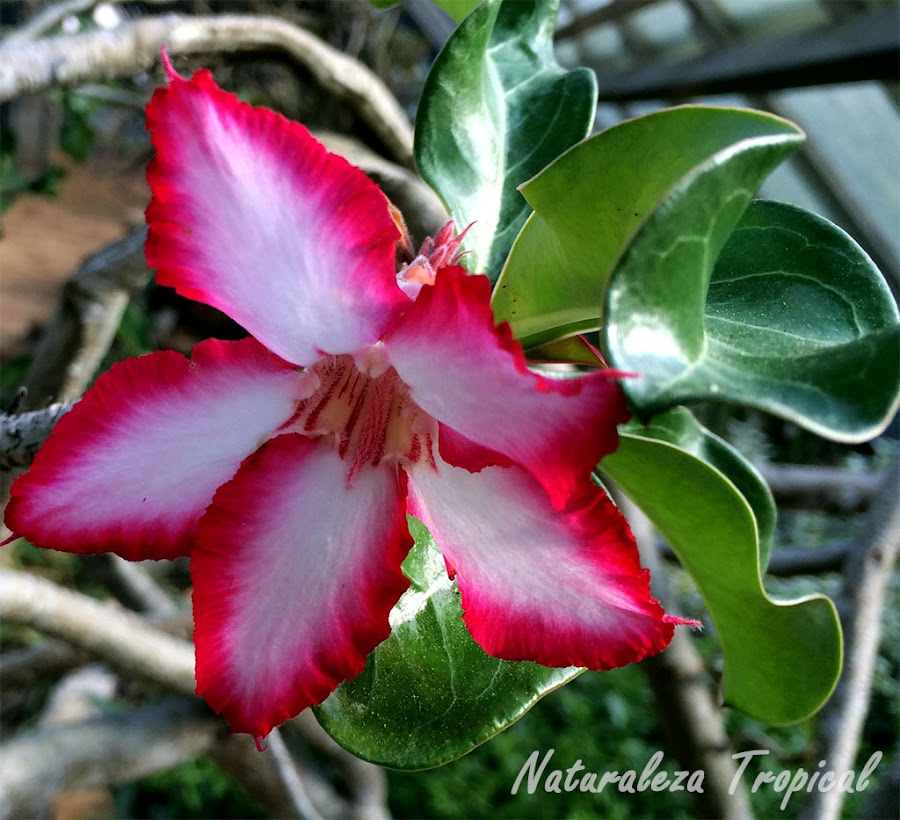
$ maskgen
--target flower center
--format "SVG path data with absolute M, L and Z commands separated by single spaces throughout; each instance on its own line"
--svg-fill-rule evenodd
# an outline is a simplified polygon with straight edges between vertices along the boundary
M 350 464 L 349 476 L 364 466 L 378 466 L 385 458 L 410 463 L 433 461 L 432 449 L 436 436 L 436 422 L 411 400 L 407 387 L 391 366 L 376 375 L 362 372 L 351 355 L 326 356 L 305 372 L 304 376 L 313 380 L 312 395 L 299 403 L 288 428 L 310 436 L 333 436 L 340 456 Z

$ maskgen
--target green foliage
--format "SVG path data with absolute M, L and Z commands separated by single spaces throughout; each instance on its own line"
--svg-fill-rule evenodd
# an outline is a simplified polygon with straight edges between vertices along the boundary
M 65 153 L 80 162 L 85 161 L 94 145 L 96 136 L 93 120 L 97 107 L 96 101 L 72 91 L 65 91 L 61 93 L 62 111 L 63 116 L 59 136 L 59 145 Z
M 215 818 L 219 820 L 249 820 L 268 817 L 252 799 L 207 757 L 197 757 L 169 770 L 154 774 L 140 780 L 120 786 L 115 791 L 116 810 L 119 817 L 145 817 L 157 820 L 182 820 L 186 818 Z
M 412 584 L 391 613 L 392 634 L 370 654 L 365 670 L 356 678 L 343 684 L 315 711 L 321 724 L 344 747 L 364 759 L 394 768 L 417 769 L 440 765 L 470 751 L 520 718 L 541 697 L 579 675 L 581 669 L 552 669 L 535 664 L 502 661 L 489 656 L 473 641 L 464 624 L 456 586 L 448 577 L 443 559 L 430 534 L 420 522 L 410 517 L 410 529 L 417 543 L 402 566 Z
M 756 510 L 762 511 L 765 531 L 771 534 L 775 516 L 764 483 L 736 452 L 701 429 L 686 410 L 680 409 L 656 418 L 648 428 L 632 425 L 622 435 L 619 449 L 601 463 L 601 468 L 643 509 L 675 551 L 697 585 L 717 631 L 725 658 L 723 689 L 727 703 L 769 723 L 780 724 L 800 721 L 818 709 L 831 693 L 840 673 L 842 647 L 840 625 L 832 602 L 823 596 L 809 596 L 793 601 L 775 601 L 765 594 L 761 581 L 767 550 L 761 550 Z
M 551 44 L 559 0 L 492 0 L 479 6 L 460 26 L 436 60 L 428 76 L 417 115 L 415 154 L 420 173 L 442 198 L 460 229 L 474 222 L 464 244 L 474 255 L 465 263 L 496 281 L 513 240 L 527 217 L 530 208 L 516 188 L 589 133 L 596 105 L 596 80 L 588 69 L 563 70 L 555 61 Z
M 623 260 L 632 244 L 651 252 L 650 243 L 677 251 L 682 262 L 686 253 L 708 254 L 710 264 L 744 209 L 753 190 L 771 169 L 802 143 L 802 132 L 786 120 L 756 111 L 689 106 L 661 111 L 619 124 L 577 145 L 521 188 L 523 194 L 535 211 L 518 237 L 496 289 L 493 304 L 498 320 L 509 320 L 518 339 L 527 347 L 600 327 L 605 294 L 614 270 L 629 282 Z M 674 256 L 670 267 L 652 266 L 653 283 L 642 283 L 641 296 L 652 306 L 668 292 L 689 306 L 702 305 L 703 293 L 697 293 L 692 279 L 696 265 L 678 270 Z M 686 315 L 682 323 L 686 334 L 699 334 Z M 663 357 L 667 352 L 661 341 L 654 349 Z
M 524 780 L 515 796 L 510 791 L 521 769 L 533 751 L 555 750 L 545 773 L 555 767 L 564 770 L 580 759 L 586 770 L 601 773 L 635 769 L 639 774 L 655 751 L 665 748 L 647 685 L 639 669 L 633 666 L 602 673 L 588 672 L 538 703 L 522 720 L 470 754 L 439 769 L 416 773 L 388 772 L 390 808 L 396 818 L 528 818 L 559 817 L 645 818 L 650 817 L 683 818 L 692 817 L 690 797 L 686 792 L 656 793 L 649 791 L 623 795 L 612 786 L 597 795 L 579 792 L 545 793 L 543 779 L 534 794 L 528 794 Z M 671 772 L 679 767 L 667 752 L 661 768 Z

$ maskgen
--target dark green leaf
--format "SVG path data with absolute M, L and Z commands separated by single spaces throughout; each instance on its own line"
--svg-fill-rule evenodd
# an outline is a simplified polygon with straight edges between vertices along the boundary
M 475 643 L 464 626 L 456 585 L 449 580 L 442 558 L 429 533 L 419 521 L 410 518 L 410 527 L 417 543 L 402 566 L 412 584 L 391 613 L 392 635 L 371 653 L 364 671 L 355 679 L 344 683 L 315 711 L 320 722 L 336 741 L 359 757 L 391 768 L 418 769 L 440 765 L 463 755 L 515 722 L 539 699 L 584 671 L 576 668 L 554 669 L 531 663 L 501 661 L 487 655 Z
M 638 253 L 615 276 L 610 292 L 610 355 L 617 366 L 643 374 L 624 386 L 632 399 L 645 411 L 688 400 L 719 397 L 758 407 L 789 419 L 827 437 L 845 441 L 863 441 L 876 435 L 894 416 L 900 390 L 900 328 L 896 303 L 876 266 L 848 235 L 827 221 L 797 207 L 773 202 L 754 201 L 718 257 L 703 307 L 684 294 L 703 290 L 708 260 L 695 269 L 695 280 L 648 301 L 644 293 L 660 278 L 647 272 L 649 253 Z M 675 263 L 674 258 L 659 265 L 664 269 Z M 694 327 L 705 329 L 698 341 Z
M 511 245 L 530 209 L 516 188 L 585 136 L 592 125 L 596 102 L 596 82 L 588 69 L 564 70 L 554 61 L 552 41 L 559 0 L 509 0 L 482 4 L 465 19 L 440 53 L 426 81 L 417 115 L 415 153 L 420 173 L 442 198 L 460 228 L 474 222 L 464 246 L 473 253 L 465 263 L 496 280 Z
M 841 670 L 842 641 L 839 621 L 832 602 L 824 596 L 811 596 L 791 601 L 775 601 L 763 590 L 760 573 L 767 551 L 760 548 L 760 533 L 771 532 L 773 513 L 767 490 L 753 470 L 730 447 L 701 428 L 685 410 L 679 408 L 655 419 L 645 430 L 633 426 L 622 434 L 619 450 L 602 461 L 601 468 L 642 508 L 674 550 L 700 590 L 720 640 L 725 660 L 723 686 L 726 703 L 772 725 L 801 721 L 820 707 L 832 692 Z

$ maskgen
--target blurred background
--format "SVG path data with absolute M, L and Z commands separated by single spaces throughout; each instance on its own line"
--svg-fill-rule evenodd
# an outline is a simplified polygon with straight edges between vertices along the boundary
M 898 729 L 900 661 L 900 581 L 889 562 L 877 564 L 877 584 L 868 587 L 859 567 L 877 536 L 897 541 L 897 420 L 880 439 L 860 446 L 835 445 L 762 413 L 717 405 L 695 409 L 701 420 L 751 459 L 770 482 L 779 506 L 779 523 L 766 588 L 771 594 L 822 591 L 836 599 L 846 626 L 861 626 L 874 648 L 865 683 L 848 700 L 866 716 L 856 737 L 838 737 L 841 715 L 828 708 L 799 726 L 775 728 L 719 707 L 720 652 L 713 629 L 691 635 L 670 665 L 647 663 L 607 673 L 588 673 L 540 702 L 512 728 L 458 761 L 424 772 L 387 772 L 360 764 L 327 742 L 310 719 L 292 722 L 283 734 L 316 812 L 322 816 L 642 818 L 732 816 L 744 803 L 683 793 L 509 793 L 529 754 L 553 748 L 560 765 L 581 759 L 589 771 L 641 770 L 656 750 L 665 752 L 664 769 L 694 768 L 704 758 L 678 710 L 699 706 L 672 706 L 673 677 L 689 672 L 712 716 L 693 715 L 724 752 L 771 750 L 747 771 L 813 768 L 836 741 L 855 743 L 858 768 L 877 750 L 885 754 L 867 791 L 846 796 L 840 817 L 899 817 Z M 143 171 L 152 154 L 142 112 L 162 74 L 151 61 L 131 72 L 103 72 L 75 85 L 16 86 L 3 69 L 48 37 L 75 44 L 83 35 L 115 36 L 173 13 L 203 22 L 222 14 L 281 20 L 311 33 L 377 75 L 413 123 L 424 78 L 455 24 L 438 6 L 419 0 L 381 9 L 361 0 L 280 3 L 275 0 L 103 2 L 2 2 L 0 8 L 0 405 L 4 412 L 38 409 L 52 401 L 71 400 L 115 360 L 165 347 L 186 352 L 204 337 L 237 338 L 243 331 L 213 309 L 187 302 L 150 282 L 141 254 L 143 210 L 149 198 Z M 761 196 L 792 202 L 825 216 L 847 230 L 879 264 L 896 296 L 900 279 L 900 4 L 883 0 L 562 0 L 556 35 L 558 61 L 595 69 L 600 93 L 596 130 L 673 103 L 694 102 L 757 107 L 785 116 L 807 130 L 808 145 L 766 180 Z M 229 741 L 202 707 L 158 684 L 112 671 L 94 658 L 9 617 L 0 624 L 0 781 L 0 817 L 274 818 L 296 812 L 271 771 Z M 177 61 L 179 72 L 209 66 L 222 86 L 301 122 L 375 178 L 403 210 L 418 241 L 441 225 L 442 211 L 415 176 L 407 151 L 361 112 L 361 106 L 275 37 L 253 47 L 235 41 Z M 80 558 L 38 550 L 21 541 L 0 552 L 0 567 L 41 577 L 141 617 L 171 635 L 190 636 L 189 578 L 185 562 L 131 567 L 106 556 Z M 66 324 L 84 299 L 102 304 L 113 329 L 84 383 L 66 381 L 75 347 Z M 701 619 L 703 603 L 663 543 L 657 544 L 675 612 Z M 765 788 L 745 796 L 755 817 L 827 816 L 807 795 L 797 795 L 782 811 L 780 794 Z M 143 747 L 116 746 L 128 731 Z M 865 623 L 860 612 L 867 600 L 876 610 Z M 3 462 L 6 483 L 20 465 Z M 87 725 L 100 728 L 92 736 L 73 731 Z

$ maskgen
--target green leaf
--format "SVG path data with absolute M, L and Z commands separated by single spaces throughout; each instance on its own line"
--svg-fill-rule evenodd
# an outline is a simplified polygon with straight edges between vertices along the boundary
M 479 5 L 480 0 L 433 0 L 434 4 L 443 10 L 454 22 L 459 23 L 475 8 Z M 371 4 L 376 8 L 383 9 L 390 8 L 399 4 L 403 0 L 370 0 Z
M 765 594 L 760 574 L 769 550 L 760 546 L 760 533 L 770 540 L 774 515 L 767 489 L 749 465 L 725 443 L 704 430 L 685 409 L 678 408 L 654 419 L 647 428 L 632 426 L 622 433 L 619 450 L 602 461 L 600 468 L 642 508 L 674 550 L 700 590 L 721 642 L 724 658 L 723 690 L 726 703 L 770 724 L 799 722 L 817 710 L 832 692 L 841 670 L 842 641 L 839 621 L 833 603 L 825 596 L 810 596 L 790 601 L 778 601 Z
M 634 253 L 615 274 L 609 295 L 609 353 L 615 366 L 642 374 L 624 386 L 630 398 L 645 412 L 690 400 L 720 398 L 754 406 L 778 414 L 823 436 L 846 442 L 867 440 L 878 434 L 896 413 L 900 391 L 900 321 L 892 295 L 875 265 L 847 234 L 824 219 L 796 207 L 776 202 L 754 201 L 720 253 L 706 293 L 706 280 L 712 260 L 679 253 L 651 255 L 670 240 L 661 237 L 653 245 L 635 242 Z M 673 279 L 672 266 L 693 267 L 692 276 L 682 275 L 678 286 L 663 288 L 663 279 Z M 660 288 L 665 291 L 648 300 L 646 292 Z
M 465 263 L 495 281 L 511 245 L 531 209 L 516 188 L 589 133 L 596 107 L 596 80 L 589 69 L 563 70 L 554 59 L 552 41 L 559 0 L 507 0 L 482 4 L 465 19 L 440 53 L 427 78 L 417 114 L 415 149 L 416 163 L 424 179 L 437 191 L 460 228 L 474 222 L 464 244 L 472 254 Z
M 619 124 L 579 144 L 520 189 L 535 211 L 520 232 L 494 293 L 493 305 L 496 318 L 509 321 L 517 338 L 527 347 L 599 328 L 604 297 L 611 274 L 634 243 L 645 247 L 644 234 L 657 235 L 656 223 L 666 230 L 667 248 L 681 257 L 683 249 L 718 251 L 741 214 L 753 190 L 775 165 L 802 143 L 802 132 L 786 120 L 760 112 L 738 109 L 689 106 L 660 111 Z M 675 272 L 662 289 L 681 295 L 686 273 Z M 708 242 L 691 242 L 691 237 L 709 232 Z M 649 293 L 648 299 L 660 298 L 660 294 Z
M 361 758 L 392 768 L 415 769 L 434 767 L 462 756 L 515 722 L 543 696 L 578 676 L 583 670 L 576 668 L 553 669 L 528 662 L 507 662 L 489 656 L 474 642 L 463 623 L 458 592 L 448 577 L 443 560 L 426 527 L 410 517 L 410 528 L 416 543 L 402 568 L 412 584 L 391 613 L 392 634 L 370 654 L 365 670 L 356 679 L 343 683 L 315 712 L 320 723 L 339 744 Z

